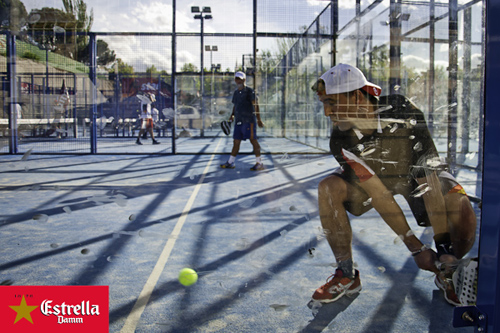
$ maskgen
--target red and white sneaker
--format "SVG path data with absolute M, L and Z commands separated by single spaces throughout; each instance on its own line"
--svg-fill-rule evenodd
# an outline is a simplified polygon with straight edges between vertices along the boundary
M 318 301 L 322 303 L 328 303 L 336 301 L 343 296 L 358 293 L 360 292 L 362 288 L 359 275 L 359 271 L 355 269 L 355 276 L 353 279 L 343 276 L 343 272 L 337 268 L 335 274 L 330 276 L 327 280 L 327 283 L 322 286 L 315 291 L 312 297 L 312 301 Z
M 436 275 L 435 280 L 434 280 L 437 287 L 443 291 L 444 295 L 445 298 L 448 303 L 455 306 L 460 306 L 462 305 L 455 291 L 454 283 L 453 282 L 452 278 L 447 275 L 450 275 L 444 272 L 440 272 L 440 273 Z

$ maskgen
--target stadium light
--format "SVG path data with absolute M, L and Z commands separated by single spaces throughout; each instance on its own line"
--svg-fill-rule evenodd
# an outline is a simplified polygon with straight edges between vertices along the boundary
M 213 46 L 207 45 L 205 47 L 205 51 L 210 52 L 210 58 L 211 68 L 212 72 L 214 70 L 214 66 L 212 60 L 213 52 L 219 51 L 218 50 L 218 46 L 216 45 L 211 45 Z
M 200 25 L 201 29 L 200 35 L 201 39 L 200 59 L 201 65 L 201 96 L 200 101 L 201 105 L 202 127 L 199 134 L 203 137 L 204 136 L 205 118 L 205 113 L 203 100 L 204 94 L 204 60 L 203 62 L 204 54 L 204 19 L 213 19 L 212 15 L 206 14 L 207 13 L 211 13 L 211 7 L 202 7 L 202 11 L 200 12 L 200 6 L 191 6 L 191 13 L 200 13 L 194 16 L 195 19 L 199 19 L 201 23 Z

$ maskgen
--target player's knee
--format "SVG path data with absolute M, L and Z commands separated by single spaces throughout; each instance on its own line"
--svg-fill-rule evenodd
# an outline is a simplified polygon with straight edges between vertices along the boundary
M 476 216 L 471 204 L 467 196 L 462 194 L 457 194 L 455 193 L 447 196 L 447 211 L 448 215 L 452 221 L 456 221 L 459 225 L 463 227 L 465 226 L 474 230 L 476 225 Z
M 477 222 L 476 216 L 471 204 L 467 196 L 459 194 L 453 196 L 453 204 L 454 203 L 452 211 L 448 211 L 451 230 L 451 235 L 454 246 L 456 257 L 460 258 L 467 253 L 475 242 Z
M 460 223 L 464 228 L 466 230 L 466 234 L 470 235 L 474 235 L 476 230 L 477 221 L 475 213 L 469 200 L 467 196 L 463 195 L 459 200 Z
M 323 197 L 338 198 L 345 197 L 347 190 L 345 184 L 342 179 L 336 176 L 331 175 L 325 178 L 319 183 L 318 190 L 319 197 Z

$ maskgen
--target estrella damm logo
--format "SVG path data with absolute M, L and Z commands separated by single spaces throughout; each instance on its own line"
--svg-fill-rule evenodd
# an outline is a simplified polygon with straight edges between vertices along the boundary
M 18 333 L 27 332 L 94 332 L 108 332 L 109 322 L 109 286 L 0 286 L 0 325 L 2 332 L 14 332 Z

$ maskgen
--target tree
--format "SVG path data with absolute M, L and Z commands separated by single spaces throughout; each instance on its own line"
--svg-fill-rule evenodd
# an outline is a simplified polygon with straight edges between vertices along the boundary
M 67 39 L 65 34 L 56 33 L 58 29 L 72 30 L 75 25 L 75 19 L 69 14 L 59 9 L 53 8 L 45 7 L 41 9 L 35 9 L 30 12 L 27 28 L 33 34 L 31 39 L 32 43 L 45 49 L 49 49 L 57 53 L 63 54 L 67 52 L 65 44 L 75 44 L 71 36 L 70 35 Z
M 96 42 L 96 47 L 97 65 L 106 66 L 115 62 L 116 60 L 116 55 L 114 50 L 110 50 L 108 44 L 104 40 L 98 39 Z M 78 59 L 80 62 L 89 63 L 90 59 L 90 53 L 89 46 L 88 42 L 83 49 L 79 50 Z
M 146 69 L 146 73 L 151 75 L 156 74 L 160 73 L 159 72 L 156 68 L 154 64 Z
M 26 25 L 26 29 L 33 35 L 26 40 L 45 49 L 49 49 L 54 52 L 76 60 L 81 58 L 85 60 L 85 54 L 88 54 L 88 36 L 85 34 L 76 34 L 90 31 L 93 23 L 93 10 L 88 11 L 86 3 L 82 0 L 62 0 L 64 10 L 54 8 L 44 7 L 40 9 L 33 9 L 29 14 Z
M 153 65 L 147 68 L 146 71 L 147 74 L 150 74 L 150 76 L 155 75 L 161 74 L 162 75 L 168 75 L 168 74 L 165 69 L 161 71 L 156 68 L 154 64 Z
M 93 13 L 93 9 L 90 9 L 90 14 L 87 14 L 87 4 L 82 0 L 62 0 L 66 13 L 70 15 L 74 20 L 75 24 L 74 29 L 75 32 L 89 32 L 92 26 L 94 17 Z M 76 36 L 76 42 L 77 48 L 79 52 L 87 47 L 88 47 L 88 36 Z
M 107 43 L 103 40 L 99 39 L 96 44 L 97 52 L 97 64 L 100 65 L 105 66 L 116 61 L 116 55 L 114 50 L 110 50 Z
M 118 72 L 121 74 L 134 74 L 134 70 L 133 66 L 127 64 L 123 62 L 121 58 L 118 58 L 117 60 L 118 68 Z
M 26 9 L 23 3 L 19 0 L 0 0 L 0 30 L 9 30 L 15 32 L 20 31 L 26 25 L 27 17 L 28 17 Z
M 257 59 L 257 70 L 262 73 L 268 73 L 272 72 L 277 64 L 277 57 L 272 55 L 271 51 L 269 50 L 263 50 L 260 55 Z
M 190 63 L 187 63 L 183 65 L 181 69 L 181 72 L 198 72 L 198 70 L 196 66 Z
M 90 14 L 87 14 L 87 7 L 86 3 L 82 0 L 75 0 L 75 2 L 72 0 L 62 0 L 66 13 L 70 14 L 74 18 L 76 19 L 76 31 L 89 32 L 92 26 L 93 22 L 93 9 L 90 10 Z

